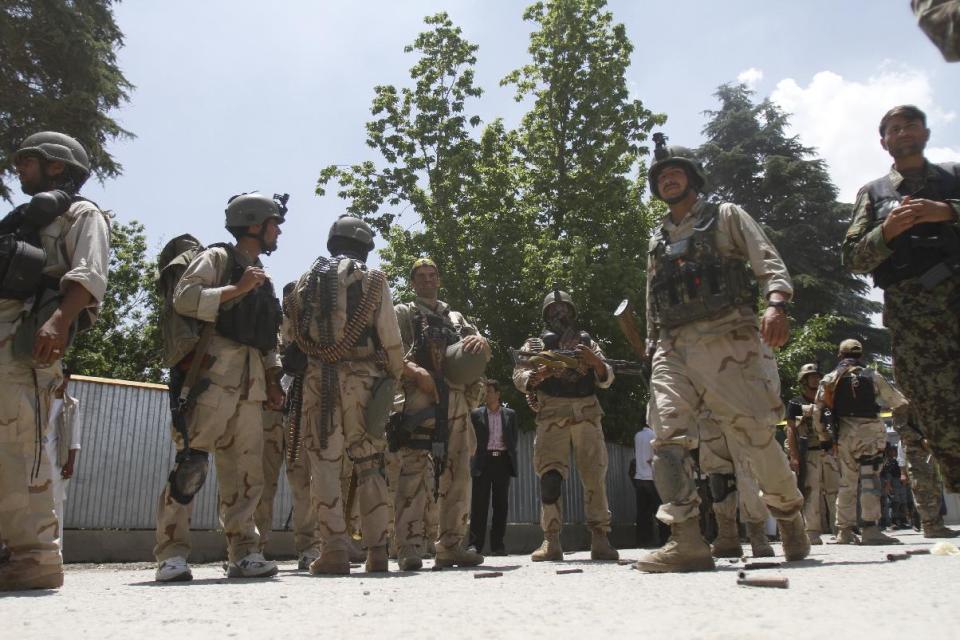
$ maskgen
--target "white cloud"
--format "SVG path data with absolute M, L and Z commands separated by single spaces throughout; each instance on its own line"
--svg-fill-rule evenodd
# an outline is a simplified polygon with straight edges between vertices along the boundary
M 926 112 L 932 132 L 932 142 L 936 143 L 937 125 L 952 121 L 957 114 L 938 105 L 928 75 L 922 70 L 885 63 L 876 74 L 864 81 L 849 80 L 831 71 L 820 71 L 805 88 L 792 78 L 779 81 L 770 98 L 792 116 L 790 133 L 799 136 L 804 145 L 816 147 L 818 155 L 827 161 L 831 176 L 839 190 L 841 200 L 852 202 L 860 186 L 881 175 L 890 164 L 890 158 L 880 145 L 877 127 L 882 114 L 896 104 L 915 104 Z M 927 148 L 927 157 L 933 161 L 960 161 L 960 145 L 955 148 L 939 146 Z
M 757 85 L 763 78 L 763 71 L 754 67 L 751 67 L 741 72 L 737 77 L 737 82 L 744 84 L 751 89 L 755 89 Z

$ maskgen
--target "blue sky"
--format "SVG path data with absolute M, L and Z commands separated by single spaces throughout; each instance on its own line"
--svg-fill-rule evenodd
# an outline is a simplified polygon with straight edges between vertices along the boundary
M 487 92 L 471 108 L 487 122 L 500 115 L 515 126 L 526 107 L 513 101 L 513 89 L 497 86 L 501 77 L 525 62 L 531 24 L 520 19 L 527 2 L 504 0 L 293 1 L 256 2 L 235 0 L 128 2 L 116 6 L 117 19 L 127 41 L 118 58 L 127 78 L 136 85 L 129 103 L 113 115 L 138 138 L 112 144 L 111 150 L 124 167 L 124 175 L 102 185 L 92 182 L 85 192 L 124 221 L 136 219 L 146 224 L 151 248 L 186 230 L 210 243 L 224 238 L 223 211 L 227 197 L 240 191 L 290 192 L 290 212 L 279 251 L 264 261 L 279 283 L 297 277 L 325 247 L 327 229 L 344 205 L 333 195 L 318 199 L 313 192 L 321 167 L 378 158 L 362 142 L 374 84 L 405 84 L 415 57 L 402 51 L 423 28 L 422 17 L 444 9 L 479 48 L 477 81 Z M 851 200 L 859 184 L 884 172 L 889 162 L 879 146 L 875 127 L 881 113 L 894 104 L 913 101 L 931 113 L 933 159 L 960 159 L 960 126 L 952 109 L 960 97 L 960 64 L 948 65 L 915 25 L 907 0 L 812 0 L 796 1 L 616 0 L 609 6 L 636 46 L 629 74 L 630 90 L 650 108 L 670 116 L 665 129 L 673 142 L 694 146 L 702 142 L 703 111 L 717 106 L 711 94 L 719 84 L 743 79 L 796 114 L 794 133 L 821 150 L 844 197 Z

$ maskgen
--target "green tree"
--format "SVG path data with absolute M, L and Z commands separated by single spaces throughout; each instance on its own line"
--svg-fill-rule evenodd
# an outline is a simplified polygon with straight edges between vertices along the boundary
M 713 199 L 738 203 L 763 225 L 784 259 L 794 281 L 795 302 L 790 313 L 801 326 L 816 315 L 838 315 L 842 321 L 831 324 L 831 340 L 851 334 L 868 338 L 876 350 L 888 350 L 886 333 L 871 327 L 870 315 L 880 310 L 880 304 L 865 297 L 870 288 L 866 281 L 851 274 L 840 262 L 840 246 L 851 212 L 850 205 L 838 202 L 836 188 L 830 178 L 824 161 L 817 157 L 814 150 L 801 144 L 796 136 L 787 136 L 789 116 L 768 99 L 755 103 L 753 92 L 741 84 L 718 87 L 719 110 L 705 112 L 710 119 L 704 130 L 707 140 L 698 150 L 709 175 Z
M 155 264 L 146 258 L 146 239 L 143 225 L 136 221 L 125 224 L 112 223 L 108 287 L 102 303 L 98 320 L 90 330 L 78 336 L 65 358 L 73 373 L 103 377 L 148 382 L 161 382 L 163 374 L 161 359 L 162 347 L 159 326 L 159 305 L 155 284 Z
M 106 150 L 106 140 L 132 136 L 106 113 L 127 101 L 132 87 L 117 66 L 116 52 L 123 44 L 123 35 L 115 22 L 111 0 L 4 0 L 0 5 L 0 196 L 9 201 L 12 192 L 2 182 L 12 171 L 10 157 L 26 136 L 39 130 L 58 130 L 77 138 L 88 151 L 94 172 L 101 179 L 118 175 L 122 168 Z
M 647 110 L 640 100 L 631 98 L 625 77 L 633 49 L 623 25 L 615 23 L 603 0 L 554 0 L 530 5 L 523 18 L 539 25 L 530 38 L 530 62 L 509 74 L 501 83 L 516 86 L 516 100 L 532 102 L 517 133 L 524 174 L 523 208 L 535 212 L 536 233 L 531 239 L 519 277 L 527 284 L 527 297 L 514 321 L 527 335 L 540 331 L 540 304 L 554 282 L 571 291 L 579 307 L 582 326 L 597 338 L 611 357 L 633 356 L 611 315 L 621 299 L 628 296 L 642 310 L 647 241 L 653 219 L 663 211 L 642 204 L 646 170 L 643 158 L 648 150 L 642 145 L 651 129 L 666 119 Z M 640 421 L 644 397 L 635 381 L 622 380 L 603 396 L 608 437 L 628 442 Z

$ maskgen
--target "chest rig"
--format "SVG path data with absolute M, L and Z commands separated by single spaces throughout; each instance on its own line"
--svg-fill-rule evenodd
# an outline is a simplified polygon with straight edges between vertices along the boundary
M 414 349 L 413 357 L 416 364 L 435 374 L 442 374 L 447 347 L 460 341 L 460 334 L 448 314 L 423 313 L 418 307 L 414 306 L 413 313 Z
M 672 243 L 663 224 L 659 229 L 660 239 L 651 251 L 655 264 L 655 273 L 651 282 L 651 308 L 654 321 L 661 328 L 672 328 L 696 321 L 714 317 L 735 307 L 752 304 L 759 294 L 744 260 L 720 255 L 717 246 L 717 221 L 719 206 L 708 202 L 703 207 L 690 236 Z
M 277 348 L 277 336 L 282 318 L 282 311 L 271 281 L 267 279 L 263 284 L 237 299 L 235 304 L 226 304 L 217 312 L 216 331 L 221 335 L 242 344 L 256 348 L 265 354 Z M 246 268 L 234 257 L 229 282 L 234 285 L 240 280 Z M 235 250 L 230 246 L 229 251 Z
M 955 223 L 938 222 L 915 225 L 892 240 L 889 245 L 893 253 L 871 273 L 875 286 L 884 289 L 899 282 L 912 278 L 924 279 L 924 275 L 936 276 L 935 269 L 943 273 L 940 280 L 924 283 L 927 288 L 931 288 L 950 275 L 960 273 L 960 237 Z M 918 197 L 934 200 L 960 199 L 960 180 L 957 163 L 948 163 L 940 165 L 931 165 L 932 174 L 927 174 L 920 189 L 910 189 L 906 180 L 895 189 L 888 175 L 869 183 L 866 187 L 878 222 L 882 223 L 892 210 L 899 206 L 904 196 Z

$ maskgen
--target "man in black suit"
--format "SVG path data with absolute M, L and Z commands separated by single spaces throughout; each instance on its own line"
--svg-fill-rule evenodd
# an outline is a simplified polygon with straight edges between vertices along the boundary
M 508 503 L 508 494 L 511 477 L 517 476 L 517 432 L 516 413 L 511 409 L 501 405 L 499 382 L 491 379 L 486 382 L 485 405 L 471 412 L 471 420 L 476 433 L 477 449 L 471 461 L 471 472 L 473 477 L 470 534 L 469 544 L 481 553 L 484 545 L 488 510 L 492 489 L 493 515 L 491 529 L 491 556 L 506 555 L 504 543 Z

